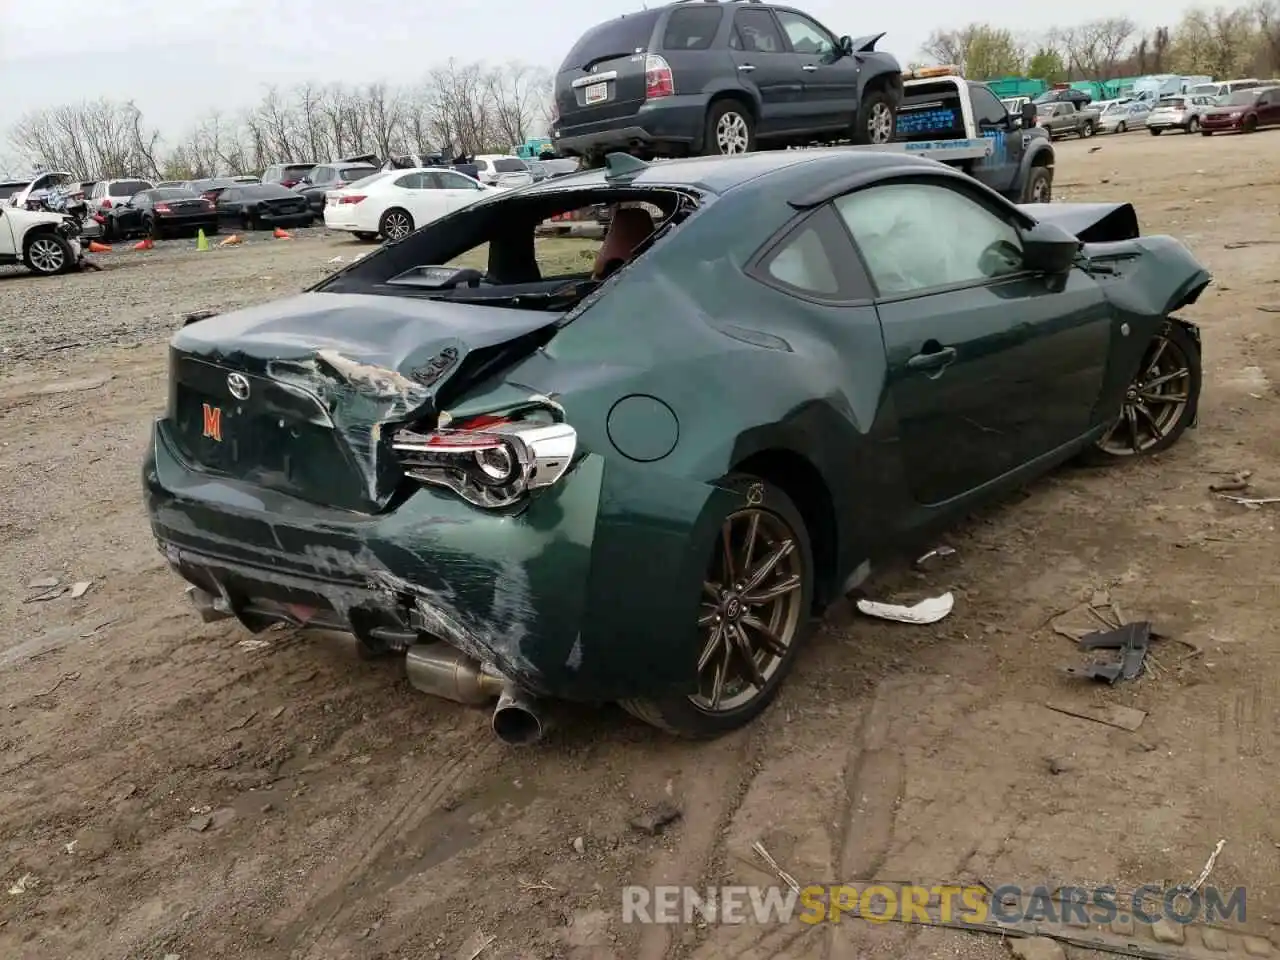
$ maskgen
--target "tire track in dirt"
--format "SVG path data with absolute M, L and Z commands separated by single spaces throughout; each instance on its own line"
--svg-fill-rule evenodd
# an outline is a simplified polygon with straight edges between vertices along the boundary
M 352 888 L 363 887 L 397 838 L 415 829 L 436 812 L 441 801 L 458 787 L 466 775 L 481 776 L 500 746 L 487 729 L 479 728 L 463 736 L 461 744 L 452 747 L 439 763 L 412 776 L 397 789 L 394 798 L 387 798 L 384 808 L 392 812 L 374 820 L 356 833 L 344 850 L 326 869 L 334 876 L 297 907 L 275 921 L 282 929 L 276 940 L 296 960 L 333 956 L 328 952 L 340 935 L 336 929 L 345 914 L 352 912 L 367 894 L 362 890 L 359 897 L 350 897 Z

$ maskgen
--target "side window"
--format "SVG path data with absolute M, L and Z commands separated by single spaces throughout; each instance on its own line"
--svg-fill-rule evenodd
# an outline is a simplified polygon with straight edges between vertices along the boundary
M 457 190 L 474 190 L 483 189 L 482 185 L 453 172 L 441 172 L 432 174 L 444 189 Z
M 766 10 L 738 10 L 735 15 L 733 36 L 731 40 L 731 48 L 752 53 L 783 53 L 785 49 L 781 35 L 770 11 Z
M 473 161 L 478 171 L 487 171 L 489 168 L 488 161 L 481 158 L 477 158 Z
M 663 50 L 707 50 L 711 45 L 722 21 L 722 9 L 718 6 L 712 6 L 677 8 L 670 14 L 663 38 Z
M 828 56 L 834 53 L 835 47 L 834 41 L 828 33 L 815 22 L 799 14 L 790 11 L 778 10 L 776 15 L 791 45 L 793 51 L 800 54 Z
M 991 126 L 1006 123 L 1008 112 L 1004 106 L 986 86 L 979 84 L 970 84 L 970 97 L 974 112 L 976 122 L 980 125 Z
M 877 186 L 838 198 L 834 204 L 853 237 L 882 296 L 904 295 L 957 284 L 978 283 L 1022 271 L 1022 244 L 1017 229 L 978 202 L 953 188 L 934 183 L 915 182 Z
M 396 187 L 413 190 L 438 188 L 436 184 L 431 179 L 435 174 L 417 172 L 400 176 L 393 182 Z
M 241 191 L 233 188 L 229 188 L 222 191 L 218 198 L 219 201 L 234 202 L 238 201 L 240 196 Z

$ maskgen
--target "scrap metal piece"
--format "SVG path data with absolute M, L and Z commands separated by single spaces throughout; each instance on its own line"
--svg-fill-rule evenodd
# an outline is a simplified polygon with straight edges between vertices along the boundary
M 1081 651 L 1102 650 L 1119 650 L 1119 658 L 1112 660 L 1095 660 L 1081 667 L 1067 667 L 1066 672 L 1071 675 L 1106 680 L 1114 685 L 1119 679 L 1134 680 L 1141 674 L 1152 635 L 1150 622 L 1141 621 L 1125 624 L 1114 630 L 1094 632 L 1083 637 L 1077 642 Z

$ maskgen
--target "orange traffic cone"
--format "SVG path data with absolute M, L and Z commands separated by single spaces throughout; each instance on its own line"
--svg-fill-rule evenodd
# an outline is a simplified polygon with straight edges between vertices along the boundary
M 243 241 L 239 235 L 233 234 L 219 242 L 218 246 L 222 247 L 241 244 Z
M 293 239 L 291 235 L 285 229 L 278 227 L 273 230 L 273 237 L 276 239 Z
M 136 251 L 146 251 L 154 249 L 154 241 L 150 238 L 146 238 L 134 245 L 133 249 Z
M 112 247 L 108 245 L 95 241 L 90 240 L 87 248 L 89 253 L 108 253 L 112 252 Z

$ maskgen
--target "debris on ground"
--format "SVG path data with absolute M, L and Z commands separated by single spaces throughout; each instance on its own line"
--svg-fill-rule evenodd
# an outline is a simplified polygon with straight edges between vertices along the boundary
M 84 596 L 88 591 L 92 585 L 92 581 L 80 581 L 73 584 L 70 590 L 70 599 L 78 599 Z
M 679 819 L 681 815 L 680 809 L 674 804 L 669 801 L 662 801 L 650 811 L 630 820 L 630 826 L 639 831 L 651 836 L 657 835 L 663 828 Z
M 464 942 L 455 955 L 456 960 L 476 960 L 485 949 L 495 942 L 497 936 L 487 935 L 477 930 Z
M 1071 705 L 1058 702 L 1049 702 L 1044 705 L 1053 711 L 1078 718 L 1088 720 L 1131 732 L 1137 730 L 1147 715 L 1145 711 L 1120 705 L 1108 705 L 1100 707 Z
M 38 879 L 32 874 L 24 874 L 13 884 L 8 888 L 8 894 L 12 896 L 18 896 L 37 886 L 39 883 Z
M 1113 659 L 1095 660 L 1081 667 L 1071 666 L 1064 668 L 1069 675 L 1094 679 L 1102 679 L 1114 684 L 1121 679 L 1134 681 L 1142 672 L 1152 636 L 1151 625 L 1147 620 L 1125 624 L 1115 629 L 1091 633 L 1079 639 L 1078 644 L 1081 651 L 1117 651 L 1117 657 Z
M 572 843 L 572 847 L 575 853 L 581 855 L 585 853 L 585 841 L 583 837 L 579 836 L 573 839 Z
M 801 887 L 794 877 L 785 871 L 770 854 L 761 841 L 756 841 L 752 846 L 752 850 L 758 855 L 787 886 L 797 893 L 801 892 Z
M 1248 490 L 1250 484 L 1249 480 L 1252 475 L 1252 471 L 1244 470 L 1235 473 L 1227 480 L 1209 484 L 1209 491 L 1216 493 Z
M 1020 939 L 1011 939 L 1007 941 L 1012 956 L 1021 960 L 1066 960 L 1064 948 L 1055 940 L 1045 937 L 1029 937 Z
M 949 615 L 954 606 L 954 596 L 949 592 L 939 597 L 928 598 L 910 606 L 859 599 L 856 605 L 858 610 L 868 616 L 891 621 L 920 625 L 935 623 Z
M 914 569 L 920 571 L 931 569 L 937 565 L 937 561 L 956 556 L 956 549 L 946 545 L 940 545 L 916 559 L 913 564 Z
M 1225 499 L 1244 506 L 1251 509 L 1257 509 L 1264 505 L 1280 503 L 1280 497 L 1267 497 L 1255 498 L 1236 496 L 1220 492 L 1219 496 Z
M 202 814 L 191 818 L 187 824 L 188 829 L 198 833 L 202 833 L 209 829 L 212 824 L 213 820 L 212 816 L 208 814 Z

